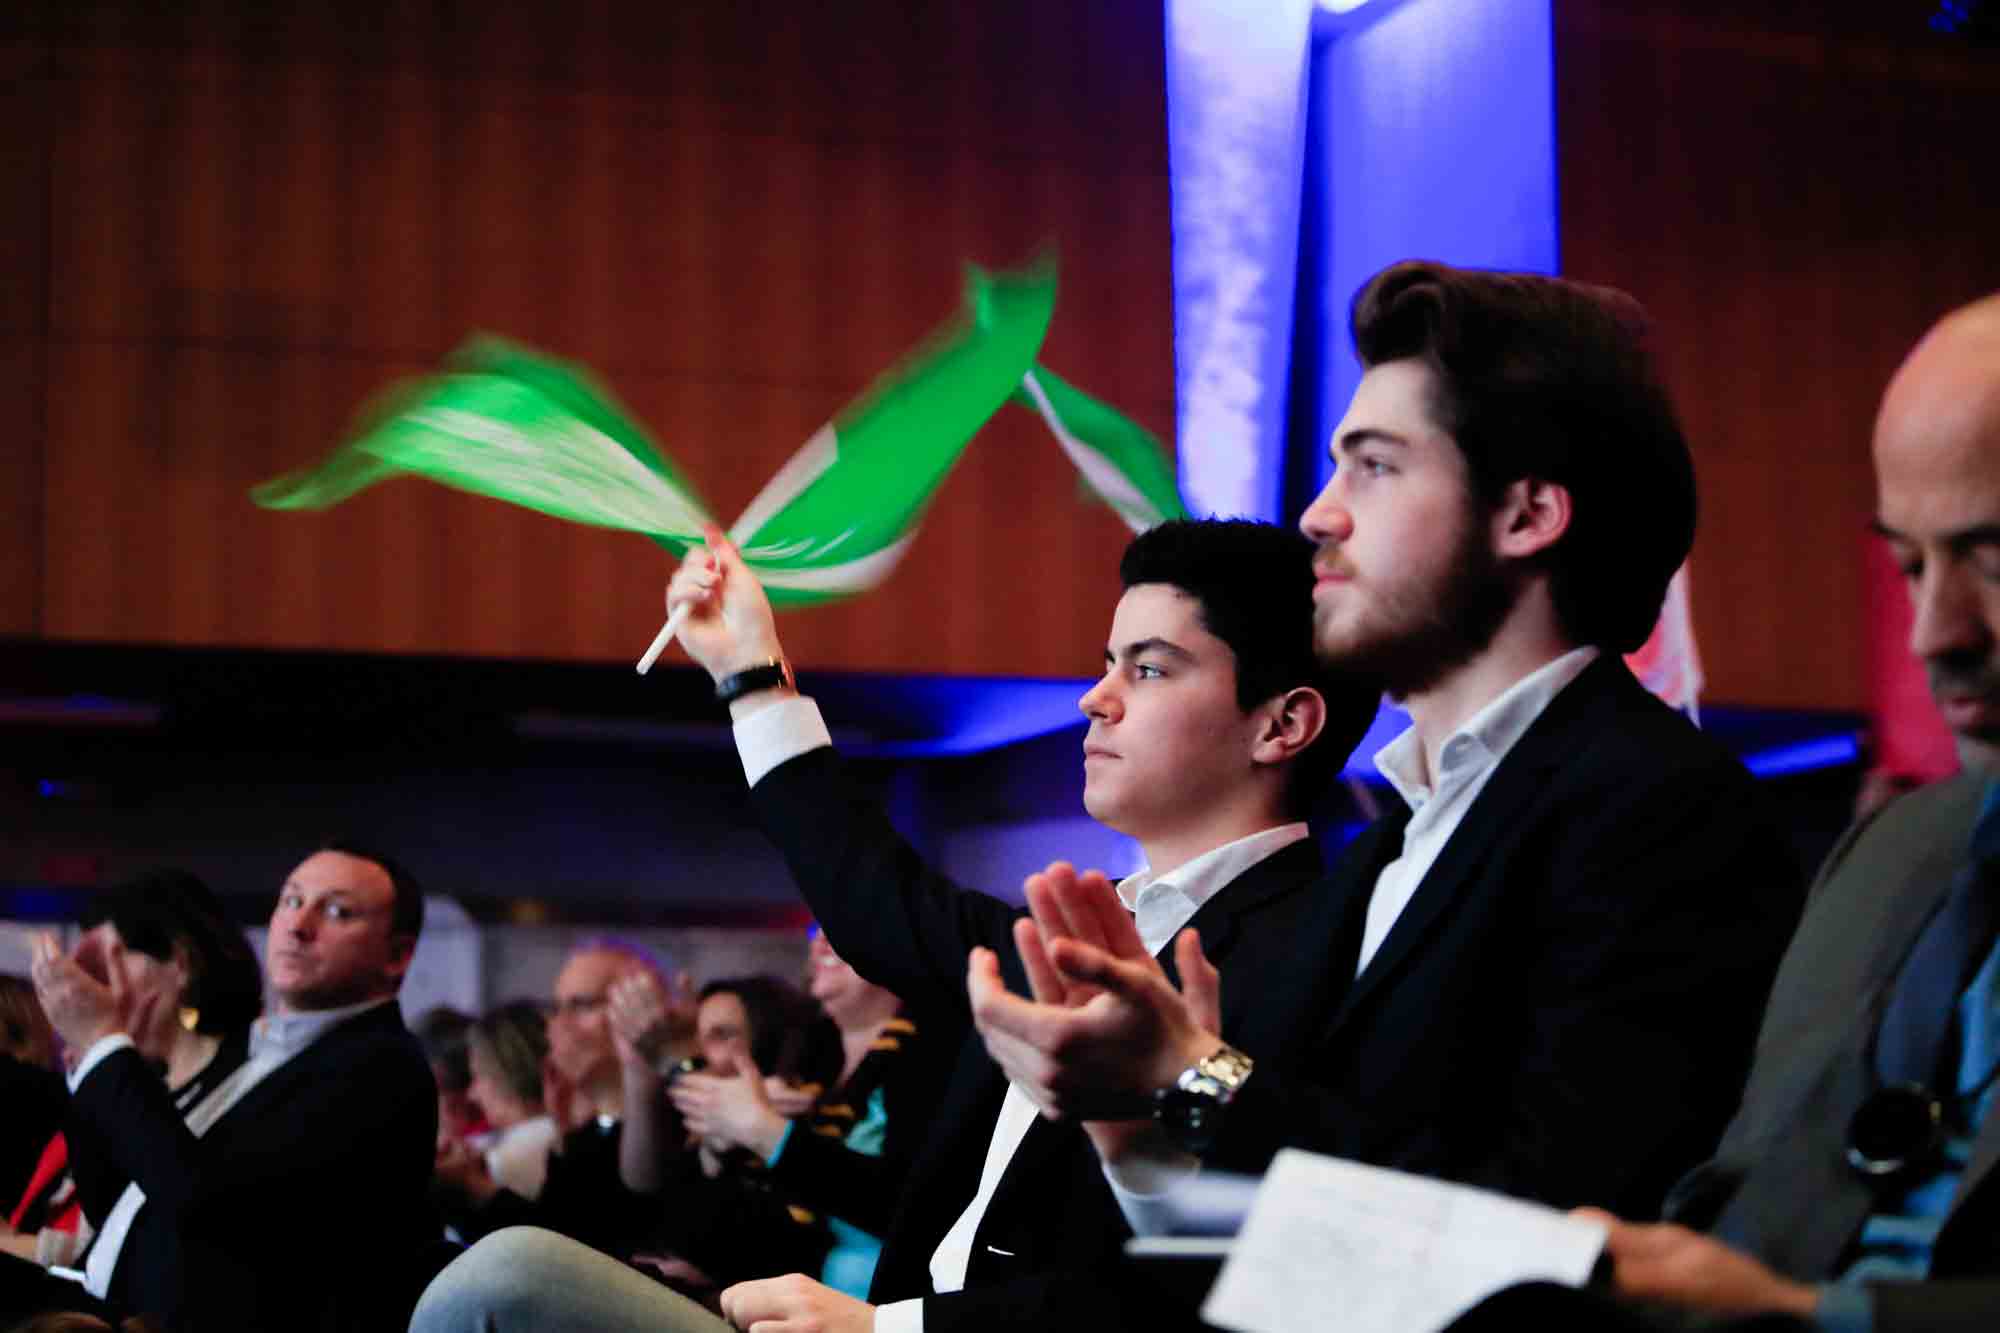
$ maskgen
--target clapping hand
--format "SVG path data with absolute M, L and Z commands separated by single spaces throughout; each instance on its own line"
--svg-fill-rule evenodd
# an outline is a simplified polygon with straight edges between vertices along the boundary
M 671 997 L 651 974 L 640 969 L 618 979 L 608 990 L 608 1018 L 615 1049 L 622 1064 L 630 1068 L 643 1068 L 657 1073 L 665 1064 L 681 1057 L 693 1048 L 696 1008 L 692 981 L 686 972 L 678 974 Z
M 809 1113 L 817 1103 L 824 1090 L 819 1083 L 795 1083 L 776 1075 L 766 1075 L 763 1082 L 766 1098 L 773 1110 L 782 1117 L 792 1119 Z
M 140 1020 L 150 1016 L 136 1011 L 139 1006 L 128 984 L 123 943 L 111 932 L 91 931 L 81 939 L 74 954 L 65 956 L 55 935 L 44 931 L 36 936 L 32 950 L 31 972 L 37 996 L 52 1026 L 70 1052 L 80 1055 L 106 1036 L 134 1031 Z
M 1008 993 L 993 953 L 974 949 L 968 968 L 968 990 L 976 1024 L 991 1056 L 1050 1118 L 1081 1117 L 1106 1160 L 1116 1160 L 1143 1124 L 1151 1093 L 1220 1046 L 1219 976 L 1202 953 L 1197 932 L 1185 929 L 1176 940 L 1176 961 L 1184 986 L 1177 991 L 1140 939 L 1133 921 L 1104 876 L 1058 862 L 1026 882 L 1031 917 L 1015 924 L 1015 940 L 1030 984 L 1031 999 Z
M 747 1055 L 739 1057 L 735 1070 L 723 1074 L 692 1072 L 675 1078 L 667 1092 L 691 1135 L 701 1139 L 717 1152 L 732 1147 L 745 1147 L 768 1159 L 784 1133 L 788 1122 L 771 1104 L 762 1074 Z

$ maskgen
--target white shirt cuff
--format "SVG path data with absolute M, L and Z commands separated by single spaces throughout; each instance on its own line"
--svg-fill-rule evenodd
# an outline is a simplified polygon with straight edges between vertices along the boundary
M 831 737 L 816 703 L 806 696 L 790 696 L 762 708 L 733 724 L 733 733 L 748 785 L 754 786 L 772 770 L 790 759 L 814 749 L 831 745 Z
M 873 1333 L 923 1333 L 923 1302 L 921 1297 L 877 1305 L 874 1312 Z
M 70 1092 L 75 1093 L 86 1077 L 108 1056 L 118 1050 L 135 1046 L 134 1040 L 128 1035 L 123 1033 L 114 1033 L 99 1039 L 89 1047 L 75 1069 L 66 1076 Z
M 84 1058 L 76 1062 L 76 1069 L 70 1070 L 70 1091 L 75 1092 L 90 1075 L 90 1071 L 103 1063 L 105 1057 L 114 1051 L 123 1051 L 132 1044 L 132 1040 L 123 1033 L 113 1033 L 108 1037 L 100 1037 L 91 1043 L 89 1051 L 84 1051 Z
M 1199 1173 L 1201 1160 L 1190 1154 L 1175 1152 L 1163 1156 L 1134 1151 L 1118 1164 L 1102 1163 L 1103 1173 L 1129 1226 L 1137 1237 L 1169 1235 L 1176 1212 L 1173 1203 L 1179 1187 Z

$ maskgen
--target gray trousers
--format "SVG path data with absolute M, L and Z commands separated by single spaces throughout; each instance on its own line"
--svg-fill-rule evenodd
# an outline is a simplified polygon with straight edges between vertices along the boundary
M 444 1268 L 426 1289 L 412 1317 L 411 1333 L 726 1333 L 731 1327 L 712 1312 L 613 1258 L 556 1233 L 532 1227 L 510 1227 L 487 1236 Z

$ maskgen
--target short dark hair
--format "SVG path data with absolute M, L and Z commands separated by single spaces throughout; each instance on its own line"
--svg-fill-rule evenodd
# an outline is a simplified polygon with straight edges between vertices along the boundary
M 748 1021 L 751 1057 L 764 1074 L 829 1087 L 839 1076 L 845 1061 L 839 1031 L 812 997 L 788 983 L 771 976 L 757 975 L 714 980 L 701 988 L 698 999 L 704 1001 L 716 994 L 733 994 L 742 1003 Z
M 1647 348 L 1645 311 L 1625 292 L 1547 276 L 1459 269 L 1435 262 L 1409 261 L 1378 272 L 1356 295 L 1350 316 L 1355 348 L 1365 367 L 1412 358 L 1430 367 L 1438 382 L 1433 414 L 1466 458 L 1477 498 L 1491 506 L 1511 482 L 1530 476 L 1564 486 L 1573 497 L 1569 529 L 1544 557 L 1556 612 L 1572 640 L 1618 652 L 1635 651 L 1650 636 L 1669 582 L 1691 548 L 1698 509 L 1693 464 L 1684 435 Z
M 470 1084 L 469 1051 L 470 1030 L 475 1021 L 470 1015 L 446 1005 L 439 1005 L 425 1011 L 412 1023 L 412 1030 L 436 1075 L 441 1089 L 449 1093 L 463 1093 Z
M 183 1005 L 197 1011 L 196 1031 L 220 1036 L 247 1027 L 263 1009 L 262 978 L 258 963 L 241 929 L 231 921 L 220 900 L 201 878 L 181 868 L 161 867 L 149 869 L 121 882 L 86 906 L 79 923 L 85 930 L 109 922 L 126 948 L 165 962 L 180 948 L 190 974 Z
M 1325 699 L 1326 721 L 1318 740 L 1295 760 L 1287 800 L 1296 811 L 1307 808 L 1361 740 L 1376 715 L 1381 693 L 1379 685 L 1322 662 L 1315 652 L 1312 543 L 1295 530 L 1247 519 L 1170 519 L 1139 535 L 1126 547 L 1119 570 L 1123 587 L 1163 583 L 1195 599 L 1202 628 L 1230 647 L 1235 663 L 1237 705 L 1246 713 L 1268 699 L 1302 686 L 1314 689 Z
M 543 1098 L 542 1070 L 549 1051 L 546 1017 L 539 1006 L 530 1001 L 517 1000 L 499 1006 L 474 1022 L 468 1034 L 471 1045 L 484 1052 L 513 1096 L 528 1105 L 541 1106 Z
M 357 840 L 341 838 L 326 841 L 319 850 L 335 852 L 373 863 L 385 872 L 392 884 L 393 900 L 390 924 L 390 935 L 404 935 L 414 940 L 421 934 L 424 918 L 424 890 L 414 876 L 401 863 L 373 846 Z

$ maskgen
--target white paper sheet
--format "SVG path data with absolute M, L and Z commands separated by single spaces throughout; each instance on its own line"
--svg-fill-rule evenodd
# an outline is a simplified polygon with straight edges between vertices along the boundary
M 1243 1333 L 1287 1333 L 1291 1330 L 1338 1328 L 1343 1333 L 1434 1333 L 1487 1295 L 1522 1281 L 1545 1280 L 1579 1286 L 1587 1279 L 1605 1240 L 1604 1228 L 1551 1209 L 1481 1190 L 1289 1149 L 1278 1154 L 1201 1314 L 1210 1322 Z

